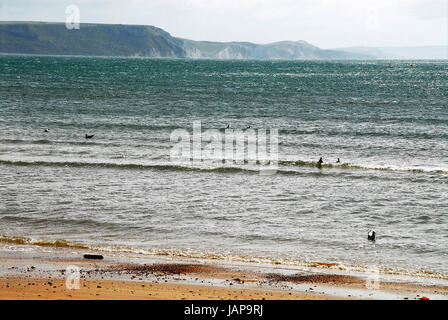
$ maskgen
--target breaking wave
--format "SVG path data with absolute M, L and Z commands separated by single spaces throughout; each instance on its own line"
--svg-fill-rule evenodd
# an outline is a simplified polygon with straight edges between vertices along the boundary
M 31 166 L 64 167 L 77 167 L 108 168 L 127 169 L 146 170 L 144 169 L 157 170 L 184 171 L 215 172 L 230 173 L 247 172 L 256 173 L 262 170 L 273 169 L 267 165 L 247 166 L 225 165 L 221 166 L 201 167 L 179 164 L 148 164 L 126 163 L 102 162 L 87 162 L 65 161 L 26 161 L 0 160 L 0 165 Z M 358 170 L 398 172 L 421 173 L 425 173 L 447 175 L 448 171 L 442 170 L 410 169 L 404 169 L 385 167 L 368 167 L 349 163 L 335 164 L 321 164 L 317 162 L 296 160 L 298 161 L 286 161 L 282 160 L 278 162 L 279 166 L 276 172 L 282 174 L 294 174 L 301 173 L 296 170 L 290 170 L 299 167 L 303 167 L 323 169 Z

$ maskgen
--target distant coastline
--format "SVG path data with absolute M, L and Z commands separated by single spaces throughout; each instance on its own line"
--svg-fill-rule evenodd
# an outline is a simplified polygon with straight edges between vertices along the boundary
M 64 23 L 48 22 L 16 22 L 2 21 L 0 25 L 0 54 L 56 55 L 73 56 L 103 56 L 126 57 L 177 58 L 212 59 L 246 59 L 265 60 L 269 59 L 286 60 L 360 60 L 389 59 L 448 59 L 448 53 L 447 46 L 436 46 L 392 48 L 357 47 L 333 49 L 322 49 L 302 40 L 296 41 L 281 41 L 268 44 L 257 44 L 249 42 L 225 42 L 197 41 L 174 37 L 164 30 L 153 26 L 113 24 L 93 24 L 89 23 L 81 24 L 79 30 L 67 30 Z

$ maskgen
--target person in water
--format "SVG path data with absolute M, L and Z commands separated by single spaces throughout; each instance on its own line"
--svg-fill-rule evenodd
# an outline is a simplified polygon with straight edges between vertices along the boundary
M 341 163 L 340 158 L 338 158 L 336 162 L 337 163 Z
M 323 162 L 323 160 L 321 156 L 318 162 L 318 164 L 322 164 Z

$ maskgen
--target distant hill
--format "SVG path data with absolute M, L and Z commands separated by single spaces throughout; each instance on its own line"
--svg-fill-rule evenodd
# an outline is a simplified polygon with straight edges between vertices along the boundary
M 64 23 L 30 22 L 0 22 L 0 53 L 55 55 L 117 56 L 134 57 L 206 58 L 213 59 L 370 59 L 375 57 L 363 53 L 347 52 L 336 50 L 323 50 L 304 41 L 284 41 L 263 45 L 246 42 L 231 42 L 227 43 L 203 41 L 196 41 L 174 37 L 164 30 L 152 26 L 104 24 L 81 24 L 79 30 L 67 30 Z
M 341 48 L 336 50 L 343 51 L 351 53 L 362 54 L 373 56 L 378 59 L 404 59 L 408 60 L 417 59 L 448 59 L 448 46 L 422 46 L 418 47 L 359 47 Z
M 228 43 L 219 42 L 197 41 L 182 39 L 187 57 L 192 58 L 234 59 L 289 59 L 293 60 L 308 59 L 372 59 L 373 57 L 369 55 L 360 53 L 353 53 L 335 50 L 323 50 L 304 41 L 283 41 L 264 45 L 247 42 L 226 42 Z
M 58 55 L 86 55 L 109 56 L 131 56 L 154 57 L 185 57 L 185 52 L 182 41 L 173 37 L 164 30 L 150 26 L 113 25 L 99 24 L 81 24 L 79 30 L 68 30 L 63 23 L 8 22 L 0 22 L 0 53 L 7 53 Z

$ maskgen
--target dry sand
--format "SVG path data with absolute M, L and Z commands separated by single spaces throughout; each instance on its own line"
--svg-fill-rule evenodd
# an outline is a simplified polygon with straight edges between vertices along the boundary
M 277 290 L 255 289 L 237 289 L 197 285 L 192 285 L 168 283 L 153 283 L 129 281 L 109 280 L 82 280 L 79 290 L 68 290 L 64 279 L 1 279 L 0 290 L 0 299 L 17 300 L 65 300 L 69 299 L 84 300 L 126 300 L 130 299 L 135 300 L 229 300 L 273 300 L 336 299 L 338 298 L 320 294 L 302 293 L 293 292 L 293 293 Z

